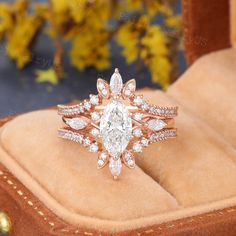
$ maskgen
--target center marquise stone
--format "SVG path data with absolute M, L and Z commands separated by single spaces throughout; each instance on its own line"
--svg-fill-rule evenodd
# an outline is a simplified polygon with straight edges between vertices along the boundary
M 131 137 L 132 131 L 132 122 L 128 109 L 121 100 L 113 100 L 105 107 L 104 112 L 101 118 L 100 125 L 100 132 L 103 143 L 103 144 L 105 148 L 112 157 L 118 158 L 123 152 L 126 148 L 129 143 Z

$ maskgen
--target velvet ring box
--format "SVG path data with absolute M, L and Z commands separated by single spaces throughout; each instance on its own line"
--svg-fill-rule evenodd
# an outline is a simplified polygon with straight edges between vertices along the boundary
M 236 114 L 236 59 L 234 25 L 225 25 L 224 31 L 229 31 L 225 38 L 215 40 L 216 44 L 210 44 L 212 35 L 218 32 L 207 34 L 213 24 L 222 25 L 218 18 L 210 24 L 203 25 L 199 32 L 199 23 L 206 16 L 205 12 L 198 14 L 206 2 L 207 14 L 213 14 L 216 9 L 226 18 L 234 19 L 236 7 L 232 0 L 231 11 L 228 1 L 207 1 L 183 1 L 186 37 L 190 38 L 203 33 L 203 37 L 210 46 L 205 48 L 202 44 L 196 46 L 189 41 L 186 42 L 188 60 L 194 63 L 187 71 L 166 93 L 159 91 L 142 91 L 149 101 L 161 105 L 178 105 L 180 110 L 176 123 L 179 135 L 177 139 L 160 142 L 152 145 L 136 158 L 137 166 L 134 170 L 124 169 L 119 181 L 113 181 L 107 168 L 96 170 L 96 156 L 89 153 L 77 144 L 57 138 L 57 128 L 61 126 L 61 120 L 55 110 L 43 110 L 7 118 L 1 119 L 0 141 L 0 210 L 7 212 L 13 223 L 12 236 L 76 235 L 222 235 L 236 235 Z M 214 51 L 228 46 L 229 43 L 231 48 Z

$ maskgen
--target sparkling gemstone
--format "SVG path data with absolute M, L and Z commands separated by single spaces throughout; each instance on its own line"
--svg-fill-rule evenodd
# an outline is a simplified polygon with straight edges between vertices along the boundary
M 102 80 L 98 82 L 98 88 L 101 90 L 105 88 L 105 86 L 103 82 L 103 80 L 99 79 Z
M 124 159 L 124 163 L 130 168 L 133 168 L 135 165 L 135 161 L 133 155 L 130 151 L 126 151 L 124 154 L 123 161 Z
M 155 113 L 160 114 L 161 113 L 161 109 L 157 108 L 155 108 Z
M 141 152 L 142 150 L 142 146 L 140 142 L 135 142 L 133 145 L 133 151 L 136 152 Z
M 136 86 L 135 85 L 135 81 L 134 79 L 132 83 L 131 81 L 128 85 L 128 89 L 132 91 L 134 91 Z
M 99 135 L 99 130 L 95 128 L 94 127 L 91 131 L 91 133 L 94 137 L 98 137 Z
M 72 128 L 76 130 L 78 130 L 82 129 L 86 127 L 88 123 L 83 119 L 81 118 L 64 118 L 67 125 L 68 125 Z
M 78 135 L 77 137 L 77 141 L 80 143 L 84 142 L 83 141 L 83 136 L 82 135 Z
M 133 101 L 134 104 L 138 106 L 142 105 L 143 104 L 143 100 L 141 96 L 136 96 Z
M 103 96 L 106 97 L 108 94 L 108 90 L 104 88 L 105 89 L 101 89 L 103 90 L 101 91 Z
M 134 164 L 134 160 L 130 159 L 132 160 L 130 160 L 127 162 L 128 166 L 133 167 L 135 163 Z
M 91 108 L 91 103 L 87 101 L 84 103 L 84 107 L 87 111 L 88 110 Z
M 92 143 L 89 148 L 89 151 L 94 153 L 98 151 L 98 145 L 96 143 Z
M 132 120 L 131 120 L 129 112 L 127 108 L 121 101 L 117 100 L 112 100 L 106 107 L 104 110 L 104 114 L 101 118 L 100 125 L 100 134 L 105 148 L 111 156 L 115 157 L 116 158 L 120 156 L 123 152 L 127 146 L 130 140 L 132 131 Z
M 132 157 L 132 154 L 128 151 L 126 151 L 124 155 L 124 159 L 127 163 Z
M 98 91 L 104 98 L 108 98 L 109 96 L 109 92 L 110 92 L 109 90 L 109 86 L 105 80 L 99 78 L 97 81 L 97 89 Z
M 84 108 L 83 105 L 80 105 L 78 109 L 79 109 L 80 113 L 83 113 L 84 112 Z
M 119 71 L 115 72 L 111 77 L 110 82 L 110 88 L 113 95 L 116 95 L 120 93 L 123 87 L 123 82 L 121 76 L 118 72 Z
M 97 112 L 92 112 L 91 115 L 92 120 L 95 121 L 99 120 L 100 118 L 100 114 Z
M 136 137 L 141 137 L 142 136 L 142 132 L 141 128 L 137 128 L 133 130 L 133 135 Z
M 149 104 L 146 102 L 144 102 L 142 106 L 143 111 L 144 110 L 148 110 L 149 108 Z
M 147 124 L 148 128 L 154 131 L 158 131 L 162 129 L 167 125 L 163 120 L 159 119 L 152 119 L 148 121 Z
M 121 159 L 119 158 L 115 160 L 116 159 L 110 158 L 109 164 L 109 168 L 111 173 L 114 177 L 118 177 L 121 173 L 122 167 Z
M 150 142 L 154 142 L 157 138 L 157 135 L 156 134 L 152 134 L 149 138 Z
M 108 154 L 105 152 L 104 152 L 100 153 L 100 154 L 97 161 L 97 166 L 98 168 L 102 168 L 107 162 L 108 158 Z
M 129 97 L 132 93 L 131 90 L 127 89 L 126 88 L 125 93 L 124 91 L 125 96 Z
M 106 152 L 102 152 L 99 157 L 99 159 L 103 160 L 104 162 L 106 160 L 108 156 Z
M 134 113 L 133 118 L 137 121 L 141 121 L 143 117 L 143 114 L 141 113 Z
M 75 114 L 79 112 L 79 111 L 78 107 L 74 107 L 73 109 L 72 107 L 72 113 Z
M 83 141 L 83 145 L 85 146 L 89 146 L 91 143 L 90 139 L 89 138 L 85 138 Z
M 99 100 L 98 96 L 94 95 L 93 94 L 90 98 L 90 103 L 94 105 L 98 105 L 99 104 Z
M 102 167 L 104 165 L 104 161 L 100 159 L 97 161 L 98 167 Z
M 146 138 L 142 138 L 141 143 L 144 147 L 147 147 L 149 143 L 149 140 Z
M 123 95 L 126 97 L 130 97 L 134 92 L 136 87 L 136 83 L 134 79 L 130 80 L 125 84 L 123 91 Z

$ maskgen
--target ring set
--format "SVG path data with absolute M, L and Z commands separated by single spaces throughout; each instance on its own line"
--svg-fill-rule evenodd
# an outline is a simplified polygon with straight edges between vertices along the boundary
M 70 106 L 58 105 L 58 114 L 62 116 L 65 127 L 58 130 L 59 137 L 79 143 L 93 153 L 97 153 L 98 157 L 97 162 L 97 168 L 102 168 L 108 164 L 111 173 L 115 180 L 121 173 L 123 164 L 129 168 L 135 168 L 135 153 L 140 153 L 143 149 L 147 147 L 152 143 L 156 142 L 177 136 L 177 130 L 173 128 L 174 122 L 174 117 L 177 116 L 178 107 L 161 107 L 150 104 L 144 100 L 143 95 L 135 95 L 136 86 L 136 82 L 133 78 L 124 84 L 117 68 L 111 77 L 109 85 L 105 80 L 98 78 L 97 85 L 98 95 L 90 95 L 89 99 L 84 101 L 79 104 Z

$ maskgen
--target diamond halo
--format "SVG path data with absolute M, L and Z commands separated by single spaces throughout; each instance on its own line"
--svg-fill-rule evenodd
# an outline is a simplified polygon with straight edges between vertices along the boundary
M 92 153 L 98 153 L 97 165 L 98 169 L 102 168 L 108 164 L 111 173 L 115 180 L 121 173 L 123 164 L 131 169 L 135 167 L 135 154 L 140 152 L 152 143 L 156 142 L 177 136 L 176 130 L 173 126 L 173 119 L 177 114 L 178 107 L 161 107 L 150 104 L 144 100 L 143 95 L 135 95 L 136 86 L 136 82 L 133 78 L 124 84 L 118 69 L 115 69 L 109 84 L 104 80 L 100 78 L 97 81 L 97 85 L 98 95 L 90 95 L 89 100 L 85 100 L 79 104 L 70 106 L 58 105 L 58 114 L 61 115 L 66 126 L 58 131 L 58 136 L 65 139 L 80 143 Z M 105 106 L 103 104 L 104 100 L 108 100 Z

